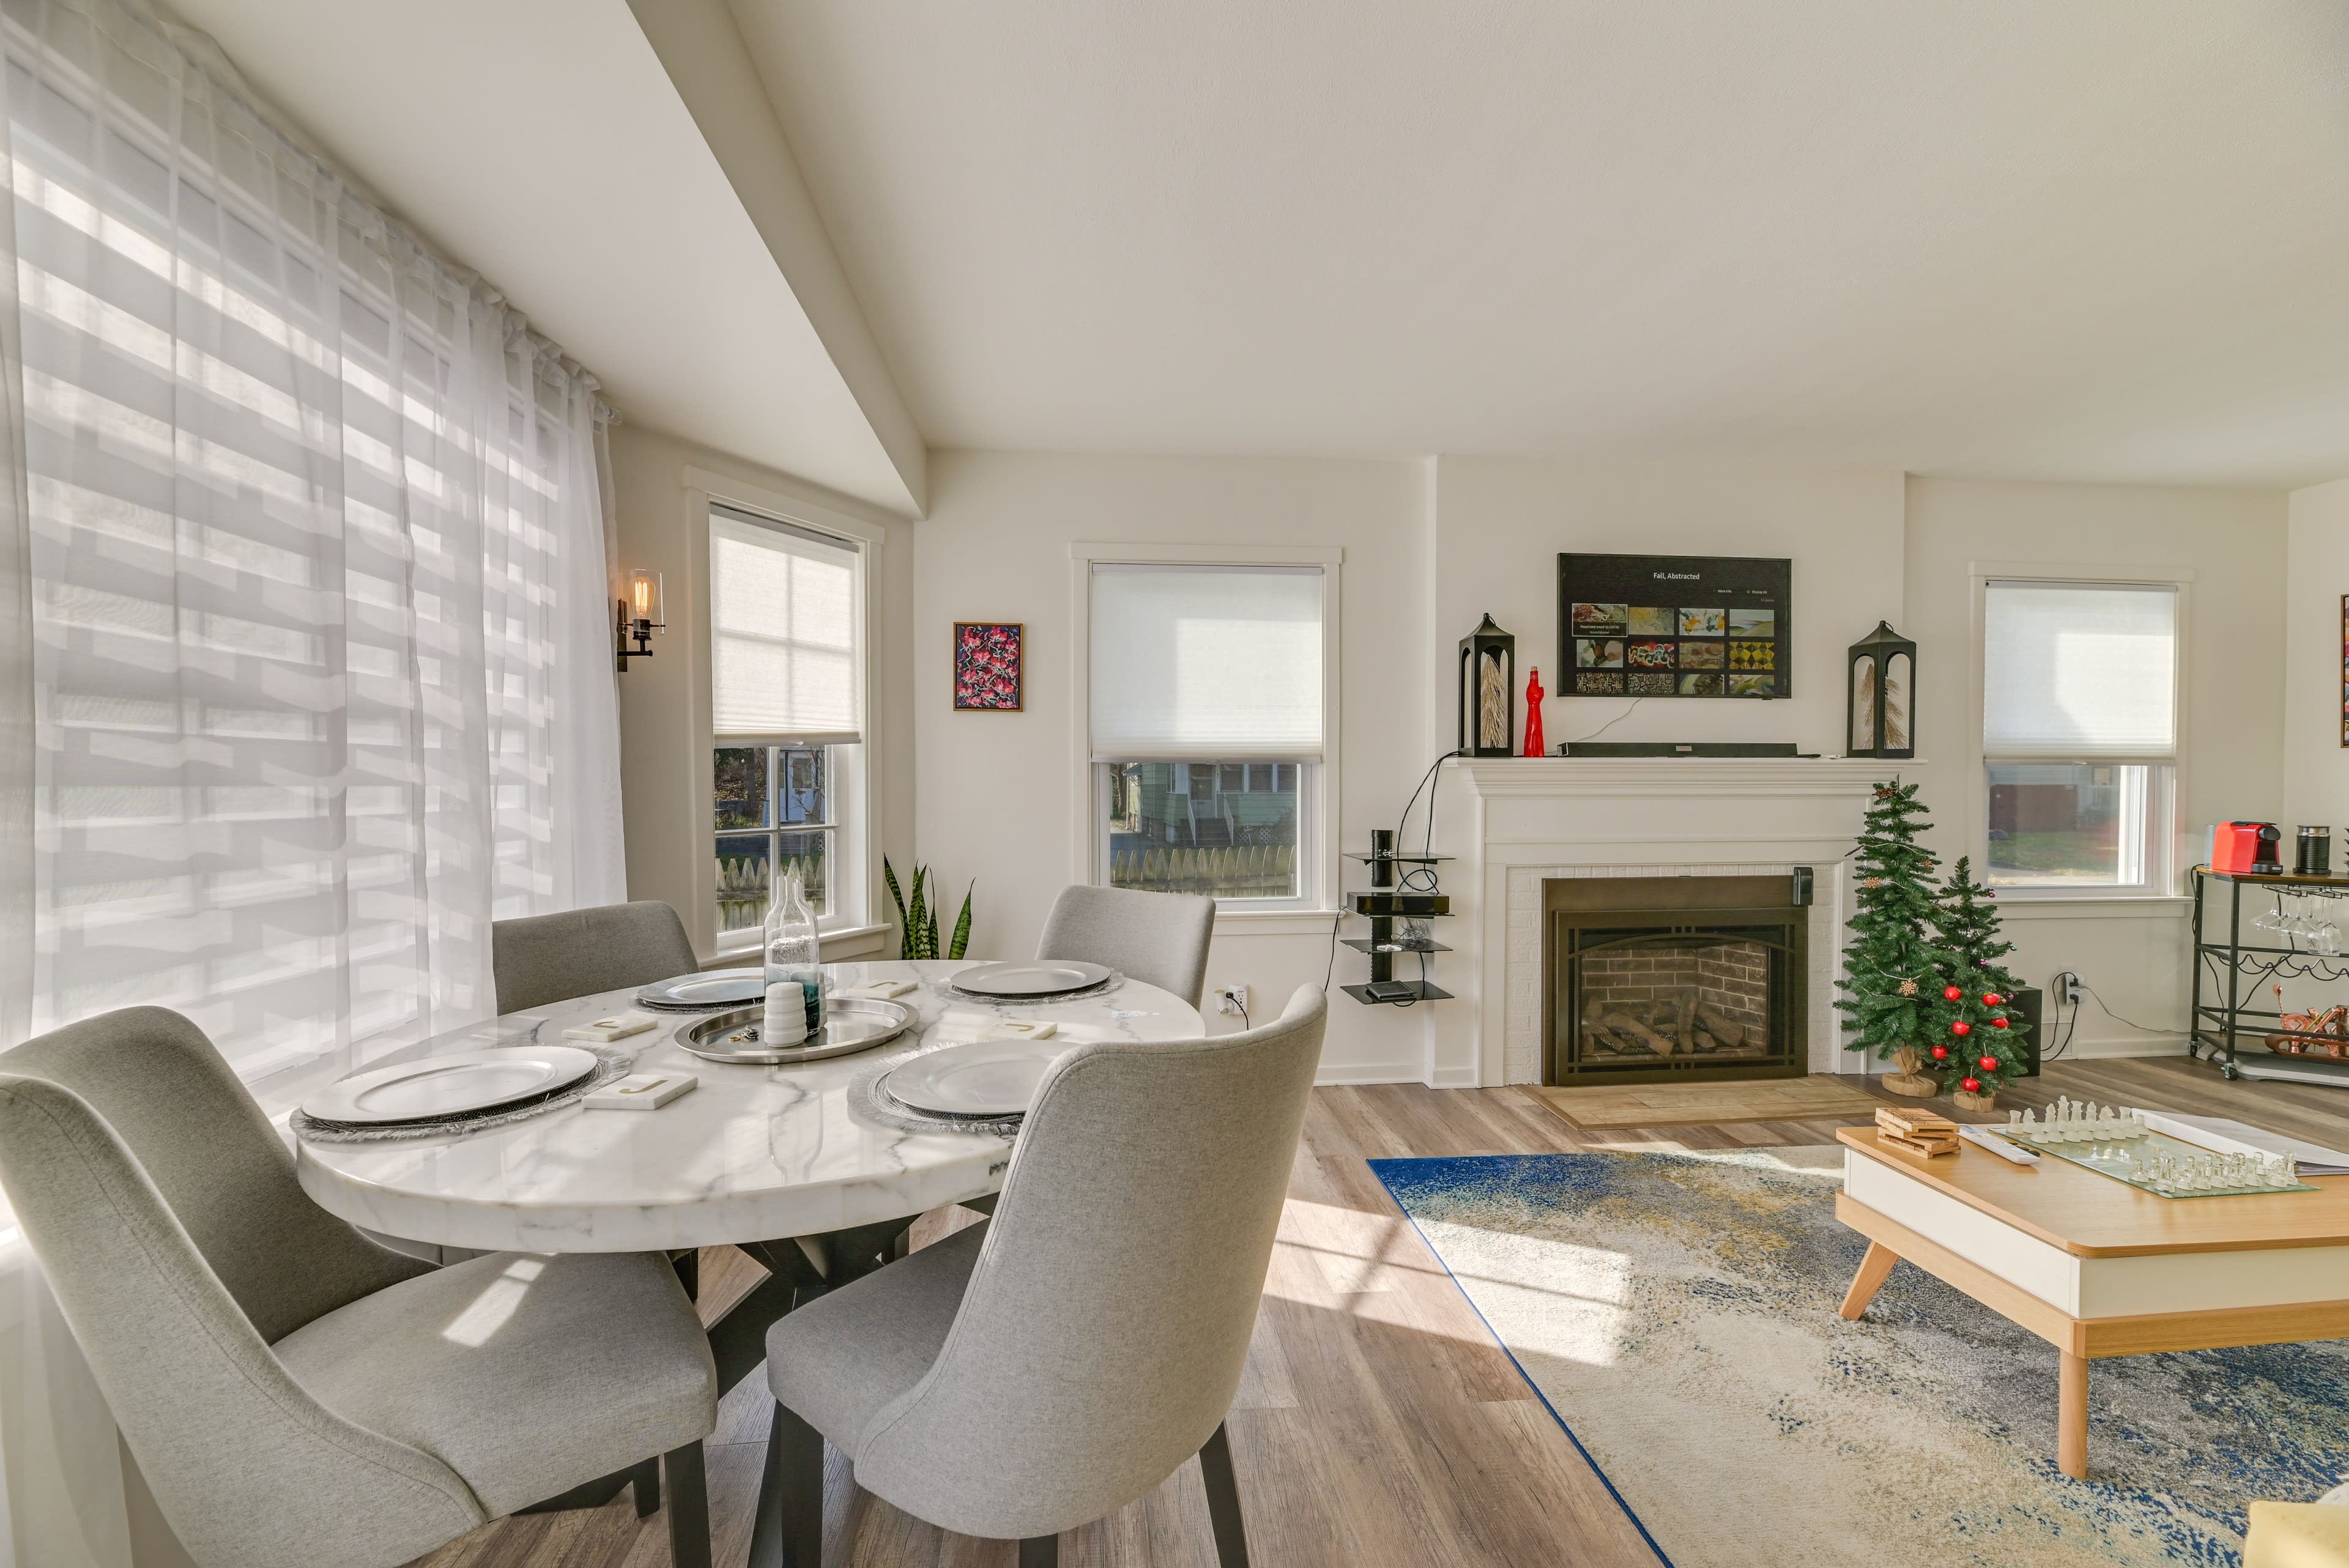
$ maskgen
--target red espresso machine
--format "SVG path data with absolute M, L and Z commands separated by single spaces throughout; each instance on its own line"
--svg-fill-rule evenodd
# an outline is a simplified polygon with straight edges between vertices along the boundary
M 2248 822 L 2226 822 L 2215 826 L 2209 864 L 2213 872 L 2275 876 L 2284 873 L 2280 854 L 2280 830 L 2273 823 Z

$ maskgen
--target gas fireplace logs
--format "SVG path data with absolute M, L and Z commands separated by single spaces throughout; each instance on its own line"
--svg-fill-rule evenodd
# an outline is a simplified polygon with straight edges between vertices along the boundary
M 1930 1157 L 1958 1152 L 1960 1137 L 1958 1126 L 1949 1118 L 1930 1111 L 1886 1106 L 1876 1109 L 1876 1120 L 1882 1141 Z
M 1628 1054 L 1650 1054 L 1661 1057 L 1723 1053 L 1757 1054 L 1764 1048 L 1760 1027 L 1735 1019 L 1709 1003 L 1684 997 L 1676 1002 L 1659 1001 L 1632 1008 L 1594 1003 L 1584 1009 L 1584 1032 L 1607 1050 Z

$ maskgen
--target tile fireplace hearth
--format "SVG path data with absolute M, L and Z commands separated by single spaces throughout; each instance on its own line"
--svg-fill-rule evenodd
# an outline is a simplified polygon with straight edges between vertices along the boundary
M 1558 1085 L 1791 1077 L 1806 1073 L 1809 877 L 1806 875 L 1579 878 L 1544 880 L 1544 1083 Z

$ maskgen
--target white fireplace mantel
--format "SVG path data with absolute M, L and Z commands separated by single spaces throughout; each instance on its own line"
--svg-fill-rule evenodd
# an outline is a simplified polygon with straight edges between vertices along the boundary
M 1539 1081 L 1543 880 L 1578 877 L 1758 875 L 1809 866 L 1815 874 L 1807 997 L 1811 1071 L 1854 1071 L 1860 1060 L 1841 1052 L 1833 984 L 1850 910 L 1849 858 L 1874 785 L 1889 777 L 1921 773 L 1924 763 L 1868 759 L 1671 757 L 1652 759 L 1453 759 L 1441 769 L 1433 810 L 1435 851 L 1456 857 L 1440 867 L 1452 916 L 1437 922 L 1439 938 L 1456 950 L 1440 959 L 1433 975 L 1456 999 L 1430 1006 L 1427 1083 L 1439 1087 Z

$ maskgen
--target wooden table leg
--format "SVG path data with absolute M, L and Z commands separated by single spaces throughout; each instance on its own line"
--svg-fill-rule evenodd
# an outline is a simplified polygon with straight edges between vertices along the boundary
M 2067 1352 L 2061 1352 L 2059 1375 L 2058 1467 L 2065 1475 L 2083 1480 L 2087 1478 L 2087 1419 L 2088 1359 Z
M 1840 1309 L 1840 1316 L 1854 1321 L 1859 1318 L 1899 1260 L 1898 1255 L 1880 1242 L 1871 1241 Z

